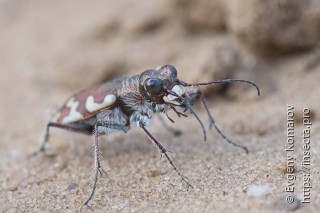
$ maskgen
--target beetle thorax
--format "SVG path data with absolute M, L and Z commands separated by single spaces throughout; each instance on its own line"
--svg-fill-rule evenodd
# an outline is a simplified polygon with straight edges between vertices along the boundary
M 125 107 L 130 113 L 130 120 L 131 124 L 135 124 L 140 121 L 147 125 L 149 125 L 150 121 L 152 118 L 153 113 L 159 112 L 163 111 L 165 105 L 161 104 L 155 104 L 145 99 L 139 90 L 139 76 L 134 76 L 132 77 L 127 79 L 123 81 L 122 82 L 120 87 L 118 91 L 119 96 L 125 106 Z

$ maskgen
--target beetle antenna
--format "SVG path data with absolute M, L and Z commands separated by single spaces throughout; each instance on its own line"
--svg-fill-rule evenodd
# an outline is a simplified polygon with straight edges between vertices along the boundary
M 196 83 L 192 84 L 182 81 L 178 80 L 179 84 L 186 87 L 196 86 L 211 85 L 219 83 L 237 82 L 240 82 L 249 84 L 253 86 L 257 89 L 258 94 L 260 97 L 260 90 L 259 88 L 254 82 L 246 80 L 238 79 L 226 79 L 222 80 L 218 80 L 209 82 Z

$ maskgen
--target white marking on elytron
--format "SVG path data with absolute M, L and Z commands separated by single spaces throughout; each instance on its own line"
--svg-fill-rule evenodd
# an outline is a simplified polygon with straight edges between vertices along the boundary
M 110 106 L 114 104 L 116 100 L 116 96 L 112 94 L 108 94 L 110 95 L 106 95 L 102 103 L 95 103 L 94 101 L 94 97 L 92 96 L 90 96 L 87 98 L 85 106 L 88 111 L 90 112 L 94 112 L 106 107 Z
M 184 87 L 180 85 L 175 85 L 172 89 L 172 91 L 176 93 L 177 95 L 182 96 L 184 94 L 185 94 L 186 91 Z M 168 96 L 164 96 L 163 99 L 166 102 L 176 104 L 180 104 L 176 101 L 175 100 L 179 97 L 177 97 L 173 95 L 169 94 Z
M 77 107 L 78 107 L 79 103 L 78 101 L 74 101 L 74 98 L 70 98 L 66 105 L 66 106 L 70 108 L 70 114 L 63 118 L 63 119 L 61 123 L 64 124 L 66 124 L 77 121 L 83 118 L 83 116 L 80 112 L 76 111 Z

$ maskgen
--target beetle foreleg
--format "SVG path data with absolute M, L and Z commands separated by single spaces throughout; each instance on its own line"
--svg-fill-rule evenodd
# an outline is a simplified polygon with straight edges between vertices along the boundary
M 193 186 L 189 183 L 187 178 L 181 174 L 170 158 L 167 153 L 169 151 L 154 137 L 153 136 L 140 121 L 139 123 L 140 127 L 141 127 L 152 141 L 157 145 L 161 152 L 161 154 L 165 156 L 169 163 L 177 173 L 180 177 L 182 181 L 183 181 L 187 188 L 188 191 L 189 187 L 193 188 Z
M 209 118 L 210 125 L 209 128 L 211 129 L 213 125 L 214 127 L 218 133 L 219 134 L 221 135 L 223 139 L 234 146 L 238 147 L 242 149 L 248 154 L 248 149 L 244 146 L 237 144 L 232 141 L 220 130 L 216 124 L 214 119 L 209 110 L 203 95 L 200 91 L 200 97 L 207 114 Z

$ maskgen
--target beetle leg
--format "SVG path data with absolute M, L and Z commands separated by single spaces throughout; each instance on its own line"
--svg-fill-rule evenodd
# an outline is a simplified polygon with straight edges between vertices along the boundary
M 89 202 L 92 198 L 95 192 L 96 187 L 98 180 L 98 174 L 100 173 L 101 177 L 103 171 L 106 175 L 106 172 L 102 169 L 100 159 L 100 147 L 101 149 L 99 142 L 99 134 L 97 130 L 97 124 L 95 124 L 93 131 L 94 139 L 93 144 L 94 158 L 94 162 L 95 174 L 92 189 L 90 194 L 88 198 L 80 208 L 79 210 L 82 211 L 80 210 L 84 207 L 82 206 L 88 206 L 86 207 L 90 208 L 88 204 Z
M 46 145 L 49 139 L 49 133 L 50 127 L 54 127 L 63 129 L 76 132 L 85 133 L 89 134 L 90 132 L 91 131 L 82 128 L 78 128 L 70 126 L 57 123 L 51 122 L 49 122 L 46 126 L 44 134 L 41 141 L 39 149 L 34 152 L 27 157 L 29 158 L 33 157 L 40 153 L 45 153 L 46 151 Z
M 102 168 L 100 160 L 101 159 L 100 154 L 100 148 L 99 131 L 101 130 L 98 130 L 99 127 L 103 127 L 109 129 L 121 130 L 125 132 L 128 131 L 128 126 L 114 123 L 115 122 L 98 121 L 95 125 L 93 129 L 94 141 L 93 145 L 94 155 L 94 162 L 95 174 L 93 182 L 93 184 L 91 192 L 89 196 L 82 206 L 79 208 L 80 212 L 84 205 L 91 209 L 89 205 L 88 204 L 94 195 L 96 187 L 98 180 L 98 178 L 99 172 L 102 177 L 102 173 L 106 173 Z M 101 131 L 100 134 L 105 134 L 105 132 L 101 133 Z
M 142 122 L 139 122 L 139 126 L 143 129 L 150 139 L 157 145 L 161 152 L 161 154 L 165 156 L 169 163 L 177 173 L 180 177 L 182 181 L 183 181 L 187 188 L 188 191 L 189 187 L 193 188 L 193 186 L 189 183 L 187 178 L 181 174 L 170 158 L 167 153 L 168 151 L 154 136 L 146 129 L 145 125 L 142 124 Z
M 210 112 L 203 95 L 199 90 L 200 97 L 206 112 L 209 118 L 210 125 L 209 128 L 211 129 L 213 125 L 214 127 L 218 133 L 219 134 L 221 135 L 223 139 L 234 146 L 238 147 L 242 149 L 248 154 L 248 149 L 244 146 L 237 144 L 232 141 L 220 130 L 216 124 L 214 119 Z

